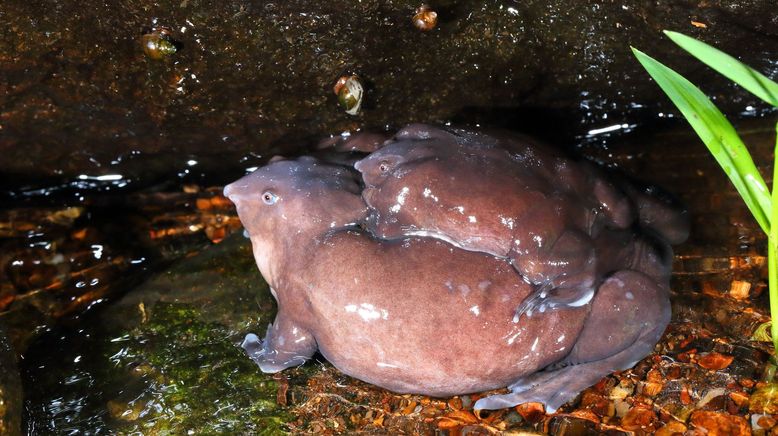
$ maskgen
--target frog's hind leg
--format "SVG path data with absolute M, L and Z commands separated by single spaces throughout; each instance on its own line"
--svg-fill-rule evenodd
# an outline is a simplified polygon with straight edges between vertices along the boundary
M 576 397 L 580 392 L 614 371 L 627 369 L 649 354 L 662 335 L 670 319 L 670 306 L 667 289 L 642 273 L 624 270 L 617 273 L 605 281 L 598 291 L 592 306 L 589 318 L 571 353 L 562 361 L 542 371 L 521 379 L 509 386 L 511 393 L 483 398 L 475 404 L 475 409 L 499 409 L 527 402 L 540 402 L 545 404 L 547 413 L 552 413 L 562 405 Z

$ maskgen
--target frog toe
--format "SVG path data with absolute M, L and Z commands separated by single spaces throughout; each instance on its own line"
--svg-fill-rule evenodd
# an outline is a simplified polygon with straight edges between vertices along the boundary
M 316 352 L 316 343 L 311 334 L 301 327 L 299 327 L 284 314 L 279 314 L 274 323 L 269 325 L 264 340 L 252 333 L 247 334 L 241 345 L 248 355 L 260 368 L 264 373 L 276 373 L 290 367 L 301 365 Z
M 559 407 L 572 400 L 585 388 L 597 382 L 599 378 L 593 381 L 589 378 L 581 380 L 576 371 L 569 367 L 558 370 L 536 373 L 511 385 L 511 393 L 496 395 L 480 399 L 473 408 L 491 410 L 512 407 L 520 404 L 532 402 L 542 403 L 547 413 L 554 413 Z

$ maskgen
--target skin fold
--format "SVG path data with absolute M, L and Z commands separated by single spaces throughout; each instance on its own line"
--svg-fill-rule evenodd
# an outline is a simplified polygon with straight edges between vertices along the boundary
M 480 409 L 508 407 L 527 401 L 542 401 L 551 412 L 610 372 L 628 367 L 649 353 L 670 318 L 666 283 L 637 271 L 622 271 L 606 279 L 590 302 L 562 311 L 544 311 L 516 320 L 515 308 L 536 292 L 536 287 L 517 274 L 508 260 L 484 253 L 463 250 L 440 239 L 412 236 L 385 241 L 363 229 L 369 215 L 356 174 L 348 168 L 307 158 L 275 161 L 226 187 L 225 194 L 232 200 L 249 235 L 258 268 L 272 288 L 280 310 L 262 341 L 250 333 L 242 345 L 264 372 L 276 372 L 302 363 L 318 350 L 333 365 L 346 374 L 396 392 L 448 396 L 509 386 L 512 393 L 482 398 L 475 406 Z

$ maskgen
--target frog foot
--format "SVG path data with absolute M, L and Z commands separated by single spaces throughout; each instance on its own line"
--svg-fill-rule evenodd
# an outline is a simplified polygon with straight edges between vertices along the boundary
M 583 286 L 579 288 L 573 288 L 555 287 L 549 282 L 541 285 L 518 306 L 514 314 L 513 322 L 518 323 L 520 319 L 524 316 L 530 317 L 534 314 L 562 308 L 574 308 L 583 306 L 589 303 L 595 295 L 595 289 L 591 286 Z
M 260 368 L 265 373 L 276 373 L 293 366 L 300 366 L 313 355 L 317 348 L 315 340 L 307 331 L 297 326 L 284 316 L 279 314 L 274 323 L 269 325 L 264 340 L 260 340 L 258 336 L 252 333 L 247 334 L 241 345 L 248 355 Z
M 573 399 L 584 389 L 596 383 L 604 375 L 608 374 L 610 370 L 593 377 L 579 377 L 579 366 L 570 366 L 555 370 L 539 372 L 521 379 L 508 387 L 512 391 L 507 394 L 494 395 L 480 399 L 475 403 L 474 407 L 477 411 L 482 409 L 491 410 L 513 407 L 519 404 L 530 402 L 538 402 L 544 404 L 546 413 L 553 413 L 564 404 Z
M 303 356 L 296 356 L 281 352 L 268 346 L 268 341 L 264 341 L 260 339 L 253 333 L 249 333 L 245 337 L 241 345 L 248 355 L 260 368 L 265 373 L 276 373 L 293 366 L 298 366 L 304 363 L 308 359 Z

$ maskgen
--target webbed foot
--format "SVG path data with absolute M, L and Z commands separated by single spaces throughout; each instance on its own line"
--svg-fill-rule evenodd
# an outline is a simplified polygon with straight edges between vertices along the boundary
M 576 288 L 554 288 L 552 283 L 547 283 L 538 286 L 534 293 L 527 297 L 517 308 L 514 314 L 513 321 L 514 323 L 518 322 L 524 316 L 530 317 L 534 314 L 558 309 L 580 307 L 589 303 L 595 294 L 595 289 L 591 286 Z
M 275 373 L 290 367 L 301 365 L 314 354 L 317 348 L 314 338 L 305 330 L 296 326 L 285 317 L 279 314 L 274 323 L 269 325 L 264 340 L 260 340 L 258 336 L 252 333 L 247 334 L 241 345 L 248 355 L 260 368 L 264 373 Z
M 585 365 L 571 366 L 556 370 L 538 372 L 518 381 L 508 388 L 512 391 L 508 394 L 494 395 L 480 399 L 475 403 L 474 408 L 478 410 L 483 409 L 490 410 L 513 407 L 519 404 L 530 402 L 538 402 L 544 404 L 546 413 L 553 413 L 560 407 L 577 396 L 583 390 L 596 383 L 604 376 L 608 374 L 613 370 L 601 371 L 585 369 Z
M 652 351 L 657 340 L 665 330 L 663 325 L 642 336 L 626 349 L 612 356 L 601 360 L 563 367 L 559 369 L 542 371 L 521 379 L 509 386 L 510 393 L 483 398 L 476 402 L 474 408 L 491 410 L 515 406 L 519 404 L 530 402 L 539 402 L 545 405 L 546 413 L 554 413 L 559 407 L 572 400 L 582 391 L 598 382 L 604 377 L 615 371 L 623 370 L 631 367 Z

